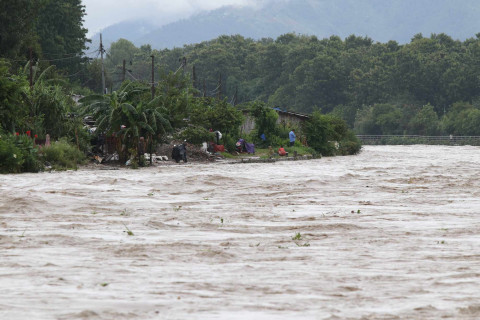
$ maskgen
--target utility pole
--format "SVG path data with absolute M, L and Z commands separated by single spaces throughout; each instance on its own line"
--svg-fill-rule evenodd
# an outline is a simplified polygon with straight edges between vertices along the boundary
M 220 100 L 221 100 L 222 83 L 222 77 L 220 72 L 219 77 L 218 86 L 217 99 Z
M 151 55 L 152 60 L 151 75 L 151 96 L 152 100 L 153 100 L 155 96 L 155 92 L 154 75 L 154 55 Z
M 185 69 L 187 64 L 187 60 L 186 57 L 183 57 L 182 60 L 183 74 L 185 73 Z
M 32 49 L 30 46 L 29 51 L 30 61 L 29 65 L 29 69 L 30 73 L 29 78 L 30 90 L 32 90 L 33 86 L 33 56 Z
M 103 55 L 104 51 L 102 39 L 102 35 L 100 32 L 100 47 L 101 59 L 101 63 L 102 81 L 102 94 L 103 96 L 106 92 L 105 91 L 105 72 L 104 68 Z
M 126 81 L 125 80 L 126 74 L 126 61 L 124 58 L 123 62 L 122 77 L 122 82 Z
M 234 96 L 233 99 L 233 105 L 234 107 L 237 103 L 238 87 L 238 85 L 235 90 Z
M 193 84 L 193 88 L 195 88 L 195 90 L 197 86 L 196 71 L 195 65 L 193 65 L 192 72 Z
M 203 96 L 205 99 L 206 95 L 206 81 L 207 80 L 203 79 Z

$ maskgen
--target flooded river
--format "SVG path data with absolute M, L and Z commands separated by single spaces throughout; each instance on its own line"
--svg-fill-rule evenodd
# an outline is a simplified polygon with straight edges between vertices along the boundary
M 360 155 L 354 156 L 259 164 L 180 164 L 133 170 L 82 169 L 77 171 L 0 176 L 0 319 L 354 319 L 479 319 L 480 312 L 480 147 L 414 146 L 366 146 Z

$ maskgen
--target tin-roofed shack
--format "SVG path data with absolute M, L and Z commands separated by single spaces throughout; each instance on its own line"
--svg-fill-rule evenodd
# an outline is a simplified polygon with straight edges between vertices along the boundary
M 309 115 L 283 110 L 277 107 L 273 108 L 277 113 L 278 117 L 277 124 L 282 126 L 285 128 L 296 127 L 300 127 L 301 123 L 309 119 L 310 117 Z M 242 110 L 243 114 L 245 118 L 245 120 L 241 128 L 241 132 L 248 134 L 254 129 L 255 125 L 255 120 L 250 114 L 249 110 Z

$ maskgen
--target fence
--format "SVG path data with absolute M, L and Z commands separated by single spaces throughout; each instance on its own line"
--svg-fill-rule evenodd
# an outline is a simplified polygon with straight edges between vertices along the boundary
M 364 144 L 368 145 L 385 144 L 439 144 L 454 145 L 463 144 L 480 145 L 480 136 L 455 136 L 451 135 L 447 136 L 431 136 L 409 135 L 357 135 L 358 139 Z

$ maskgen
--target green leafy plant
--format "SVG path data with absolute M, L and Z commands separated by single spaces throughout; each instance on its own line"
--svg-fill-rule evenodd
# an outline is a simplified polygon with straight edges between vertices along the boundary
M 311 245 L 307 242 L 305 242 L 302 244 L 299 242 L 303 240 L 303 238 L 302 236 L 299 232 L 295 234 L 296 235 L 292 237 L 292 239 L 298 247 L 307 247 Z
M 311 245 L 307 242 L 302 244 L 296 243 L 297 246 L 302 247 L 308 247 Z
M 126 225 L 125 223 L 122 224 L 125 226 L 127 234 L 130 236 L 133 236 L 134 234 Z
M 359 152 L 361 148 L 361 144 L 354 134 L 349 130 L 345 121 L 332 115 L 324 115 L 319 112 L 314 112 L 311 116 L 308 121 L 304 122 L 302 129 L 306 136 L 309 146 L 322 155 L 327 156 L 333 156 L 337 154 L 344 155 L 351 154 L 355 154 Z
M 0 173 L 17 173 L 22 171 L 22 166 L 24 161 L 22 151 L 17 147 L 12 139 L 6 139 L 6 135 L 2 135 L 0 138 Z
M 14 135 L 5 134 L 0 136 L 0 173 L 39 172 L 43 167 L 38 158 L 38 150 L 36 146 L 34 146 L 33 140 L 30 135 L 30 130 L 25 134 L 21 134 L 17 133 Z
M 296 233 L 294 237 L 292 237 L 292 240 L 296 241 L 301 240 L 302 240 L 302 237 L 300 233 Z
M 25 228 L 21 235 L 18 237 L 23 238 L 27 229 L 28 228 Z
M 41 151 L 44 160 L 49 162 L 52 166 L 53 169 L 58 170 L 77 169 L 79 164 L 85 163 L 85 155 L 73 145 L 67 142 L 66 139 L 61 139 L 60 141 L 54 142 L 49 146 L 43 147 Z
M 200 145 L 204 142 L 214 141 L 214 134 L 203 127 L 199 126 L 192 125 L 190 126 L 189 126 L 184 130 L 175 136 L 179 140 L 185 140 L 189 143 L 195 144 L 196 145 Z

